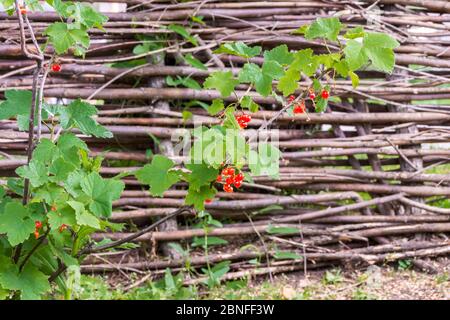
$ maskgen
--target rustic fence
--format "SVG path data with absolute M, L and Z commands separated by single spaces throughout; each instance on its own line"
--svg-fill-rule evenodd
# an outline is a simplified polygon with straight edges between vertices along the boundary
M 359 88 L 353 89 L 350 80 L 338 79 L 331 90 L 333 98 L 326 113 L 278 117 L 271 127 L 278 128 L 282 155 L 279 180 L 257 176 L 252 183 L 245 183 L 241 191 L 231 194 L 220 192 L 212 203 L 206 205 L 208 212 L 227 221 L 222 228 L 214 228 L 207 234 L 234 240 L 226 250 L 213 250 L 207 259 L 200 249 L 193 252 L 190 263 L 194 267 L 230 259 L 232 271 L 227 278 L 314 268 L 351 261 L 366 264 L 413 258 L 416 265 L 434 270 L 420 259 L 428 256 L 449 255 L 450 243 L 442 233 L 450 232 L 450 210 L 436 205 L 445 204 L 450 194 L 450 175 L 448 170 L 450 133 L 450 5 L 447 1 L 391 0 L 369 1 L 197 1 L 178 3 L 170 1 L 102 1 L 120 4 L 127 11 L 107 14 L 109 18 L 104 31 L 93 31 L 91 46 L 84 61 L 68 55 L 61 58 L 62 72 L 49 74 L 44 96 L 60 101 L 81 97 L 96 102 L 100 110 L 97 120 L 115 134 L 113 139 L 84 138 L 95 154 L 106 158 L 101 174 L 111 176 L 147 163 L 152 154 L 162 152 L 171 156 L 170 138 L 176 128 L 191 127 L 197 118 L 212 124 L 218 120 L 209 117 L 203 108 L 192 101 L 208 102 L 220 96 L 216 91 L 167 86 L 165 77 L 188 77 L 201 81 L 213 71 L 227 69 L 236 74 L 244 61 L 234 57 L 211 53 L 221 42 L 240 41 L 269 48 L 285 43 L 292 49 L 313 48 L 315 52 L 327 52 L 323 43 L 292 35 L 292 31 L 318 17 L 336 15 L 350 26 L 363 25 L 367 30 L 387 32 L 402 44 L 396 50 L 396 65 L 394 73 L 388 76 L 370 70 L 357 72 L 361 79 Z M 150 256 L 137 249 L 91 256 L 83 268 L 87 271 L 182 269 L 186 259 L 164 243 L 188 240 L 206 235 L 204 230 L 185 226 L 189 216 L 182 216 L 168 222 L 158 231 L 143 235 L 137 240 L 148 245 Z M 185 186 L 181 183 L 165 193 L 163 198 L 152 197 L 134 179 L 124 179 L 127 189 L 115 205 L 114 222 L 131 222 L 141 227 L 183 205 Z M 30 89 L 34 64 L 21 56 L 18 25 L 15 18 L 0 12 L 0 93 L 12 88 Z M 25 163 L 27 134 L 19 131 L 15 120 L 2 120 L 0 124 L 0 177 L 14 176 L 14 170 Z M 255 114 L 249 128 L 256 128 L 281 108 L 278 101 L 249 92 L 264 109 Z M 57 18 L 52 12 L 28 14 L 39 40 L 47 24 Z M 199 46 L 190 46 L 178 35 L 163 27 L 173 24 L 183 25 L 198 40 Z M 188 66 L 180 57 L 189 52 L 208 66 L 206 71 Z M 275 253 L 283 250 L 294 251 L 306 259 L 277 259 Z M 299 231 L 288 235 L 270 232 L 273 226 L 295 228 Z M 127 236 L 126 232 L 96 234 L 95 238 L 121 239 Z M 234 101 L 248 90 L 242 85 L 227 101 Z M 170 259 L 157 258 L 159 243 Z M 248 261 L 259 258 L 262 263 L 257 269 Z M 163 49 L 152 49 L 151 43 L 165 43 Z M 239 245 L 251 243 L 256 247 L 239 250 Z M 135 48 L 143 43 L 150 46 L 139 51 Z M 184 160 L 172 154 L 177 163 Z M 193 115 L 185 120 L 187 110 Z M 307 87 L 308 83 L 300 82 L 300 87 Z M 154 65 L 155 57 L 163 58 Z

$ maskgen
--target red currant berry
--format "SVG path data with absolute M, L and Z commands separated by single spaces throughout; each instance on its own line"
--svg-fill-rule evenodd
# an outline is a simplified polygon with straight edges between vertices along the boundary
M 213 200 L 211 199 L 205 199 L 204 203 L 207 204 L 212 203 Z
M 234 191 L 232 187 L 230 185 L 226 184 L 225 186 L 224 184 L 223 190 L 228 193 L 232 193 Z
M 66 224 L 62 224 L 59 228 L 59 232 L 61 233 L 65 230 L 67 229 L 67 225 Z
M 238 173 L 240 174 L 235 175 L 234 179 L 235 183 L 237 181 L 243 181 L 244 179 L 244 175 L 242 173 Z
M 42 227 L 42 222 L 40 221 L 35 221 L 35 228 L 37 229 L 41 229 Z
M 231 185 L 234 181 L 233 177 L 228 177 L 225 182 L 227 185 Z
M 57 209 L 55 205 L 52 205 L 51 207 L 51 211 L 56 211 Z
M 290 95 L 288 99 L 288 102 L 291 103 L 295 100 L 295 96 L 294 95 Z
M 295 106 L 293 110 L 294 114 L 301 114 L 305 112 L 305 109 L 304 104 L 299 104 L 295 105 Z
M 243 114 L 245 115 L 242 115 L 241 120 L 242 118 L 243 122 L 246 122 L 247 123 L 251 121 L 251 116 L 247 114 Z
M 236 181 L 235 179 L 234 183 L 233 183 L 236 188 L 240 188 L 242 184 L 242 181 Z
M 329 92 L 327 90 L 323 90 L 321 93 L 321 97 L 324 99 L 328 99 L 329 97 Z
M 316 97 L 315 93 L 311 92 L 309 95 L 309 98 L 312 100 L 314 100 Z
M 53 64 L 51 67 L 52 71 L 55 72 L 60 72 L 61 70 L 61 65 L 59 64 Z
M 38 239 L 39 237 L 39 231 L 36 230 L 34 233 L 35 239 Z

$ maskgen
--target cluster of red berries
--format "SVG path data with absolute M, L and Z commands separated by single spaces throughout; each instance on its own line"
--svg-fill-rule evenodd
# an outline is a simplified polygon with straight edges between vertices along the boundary
M 294 103 L 295 97 L 296 96 L 290 95 L 287 100 L 289 105 L 293 104 L 293 113 L 296 114 L 300 114 L 305 113 L 306 109 L 304 101 Z
M 41 221 L 35 221 L 35 230 L 34 235 L 36 239 L 38 239 L 40 234 L 39 235 L 39 231 L 43 226 L 43 225 Z
M 216 181 L 219 182 L 224 182 L 223 190 L 226 192 L 230 193 L 234 191 L 232 185 L 237 188 L 240 188 L 244 179 L 244 175 L 241 173 L 235 174 L 235 172 L 234 168 L 228 167 L 229 168 L 224 168 L 219 176 L 217 177 Z
M 51 68 L 53 72 L 60 72 L 62 68 L 60 64 L 54 63 L 56 64 L 52 64 Z
M 240 127 L 244 129 L 245 128 L 249 125 L 248 124 L 251 120 L 251 116 L 247 114 L 243 114 L 235 117 Z
M 324 88 L 321 92 L 321 97 L 324 99 L 328 99 L 329 97 L 329 92 L 325 89 Z M 309 92 L 309 97 L 311 100 L 315 100 L 316 96 L 316 95 L 313 89 L 310 89 Z

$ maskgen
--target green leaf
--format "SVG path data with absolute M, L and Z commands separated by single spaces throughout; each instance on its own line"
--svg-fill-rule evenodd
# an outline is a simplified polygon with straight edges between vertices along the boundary
M 260 67 L 254 63 L 246 63 L 240 71 L 239 74 L 239 81 L 242 83 L 254 83 L 259 79 L 260 75 L 262 72 Z
M 4 212 L 0 214 L 0 234 L 5 233 L 9 242 L 11 246 L 15 246 L 19 244 L 24 242 L 35 230 L 34 221 L 30 218 L 30 214 L 27 208 L 18 202 L 14 201 L 6 204 L 4 210 Z
M 246 58 L 251 58 L 257 56 L 261 53 L 261 47 L 259 46 L 250 47 L 243 42 L 238 42 L 222 44 L 219 48 L 214 51 L 214 53 L 222 53 L 239 56 Z
M 72 207 L 75 211 L 75 215 L 76 219 L 78 225 L 82 225 L 91 227 L 96 229 L 100 229 L 100 226 L 99 219 L 93 215 L 88 212 L 85 208 L 84 204 L 80 202 L 76 201 L 68 201 L 67 204 Z
M 344 49 L 344 51 L 349 67 L 351 71 L 357 70 L 360 68 L 370 60 L 371 63 L 374 69 L 382 72 L 391 73 L 395 64 L 395 55 L 393 49 L 399 46 L 399 43 L 393 38 L 386 34 L 371 32 L 369 33 L 365 33 L 362 42 L 357 40 L 348 40 Z
M 123 182 L 119 180 L 107 179 L 102 178 L 97 172 L 92 172 L 84 179 L 79 183 L 84 193 L 91 198 L 89 206 L 90 211 L 99 217 L 110 217 L 112 212 L 112 202 L 120 198 L 121 193 L 122 193 L 125 186 Z
M 308 28 L 305 33 L 305 38 L 307 39 L 324 38 L 332 41 L 336 41 L 342 26 L 338 18 L 334 17 L 329 18 L 317 18 Z
M 282 235 L 295 234 L 299 234 L 299 230 L 298 228 L 288 227 L 277 226 L 269 225 L 267 229 L 265 230 L 270 234 L 278 234 Z
M 35 160 L 33 160 L 27 165 L 23 166 L 16 169 L 16 173 L 21 177 L 30 180 L 30 184 L 34 187 L 38 187 L 44 185 L 48 180 L 48 173 L 47 169 L 43 163 Z
M 324 113 L 326 110 L 328 104 L 328 100 L 321 97 L 319 97 L 316 102 L 315 109 L 316 113 Z
M 207 70 L 208 68 L 199 60 L 197 59 L 190 53 L 185 56 L 184 57 L 184 58 L 188 64 L 189 63 L 192 66 L 198 69 L 203 70 Z
M 59 228 L 64 224 L 68 226 L 72 227 L 76 226 L 77 223 L 75 215 L 75 211 L 70 207 L 67 206 L 60 209 L 59 208 L 55 211 L 49 211 L 47 215 L 49 224 L 52 230 L 59 232 Z
M 168 26 L 168 29 L 180 35 L 191 43 L 196 46 L 198 45 L 198 43 L 197 39 L 190 34 L 183 26 L 174 24 L 172 24 Z
M 265 51 L 264 54 L 264 60 L 267 61 L 274 61 L 280 64 L 281 65 L 288 65 L 292 63 L 294 59 L 293 55 L 289 50 L 287 45 L 283 44 L 274 48 L 269 51 Z
M 312 76 L 316 71 L 319 65 L 318 58 L 313 54 L 313 50 L 308 48 L 309 49 L 304 49 L 299 51 L 294 54 L 294 61 L 291 66 L 291 68 L 294 68 L 302 72 L 306 75 L 308 76 Z
M 208 107 L 208 113 L 213 116 L 217 114 L 223 110 L 225 108 L 224 103 L 222 99 L 215 99 L 211 102 L 213 103 Z
M 214 187 L 207 186 L 203 186 L 199 189 L 193 188 L 190 186 L 188 190 L 188 193 L 185 199 L 185 203 L 188 205 L 193 205 L 196 210 L 200 211 L 204 210 L 204 204 L 205 200 L 209 199 L 213 199 L 217 191 Z
M 62 158 L 59 158 L 53 162 L 49 169 L 49 172 L 54 175 L 48 179 L 54 182 L 66 181 L 70 173 L 77 169 L 77 167 L 71 163 L 66 161 Z
M 269 60 L 270 61 L 265 61 L 262 67 L 262 71 L 263 75 L 269 76 L 271 78 L 270 81 L 272 81 L 272 79 L 280 79 L 284 74 L 284 70 L 283 68 L 278 62 Z
M 162 197 L 164 192 L 170 188 L 174 184 L 180 180 L 179 174 L 176 172 L 171 170 L 175 165 L 173 161 L 166 157 L 161 155 L 156 155 L 152 160 L 151 164 L 146 165 L 142 168 L 137 171 L 135 175 L 138 180 L 142 183 L 146 184 L 150 186 L 150 192 L 152 195 Z
M 204 84 L 204 88 L 211 89 L 215 89 L 219 91 L 223 97 L 227 97 L 233 92 L 235 87 L 239 84 L 239 80 L 235 79 L 231 71 L 218 71 L 213 73 L 205 80 Z
M 347 39 L 354 39 L 359 38 L 364 36 L 365 34 L 363 27 L 360 26 L 350 29 L 345 33 L 343 37 Z
M 218 237 L 212 236 L 209 236 L 205 237 L 196 237 L 194 238 L 192 243 L 192 247 L 201 247 L 205 249 L 206 248 L 210 246 L 220 245 L 224 245 L 228 244 L 228 241 L 224 239 Z
M 398 47 L 400 45 L 397 40 L 396 40 L 387 34 L 383 33 L 373 32 L 367 32 L 364 37 L 363 39 L 363 43 L 364 47 L 368 49 L 375 48 L 381 48 L 394 49 Z
M 200 84 L 195 80 L 189 77 L 186 77 L 176 76 L 176 79 L 170 76 L 166 76 L 166 81 L 167 85 L 176 87 L 180 85 L 191 89 L 197 90 L 201 90 L 202 88 Z
M 202 163 L 203 164 L 187 164 L 186 167 L 187 169 L 192 170 L 188 177 L 189 186 L 198 191 L 202 186 L 209 185 L 216 180 L 219 171 L 215 168 Z
M 79 18 L 75 20 L 84 26 L 89 29 L 90 28 L 95 27 L 101 29 L 103 29 L 102 25 L 106 22 L 108 21 L 108 17 L 102 14 L 95 10 L 92 6 L 85 4 L 77 2 L 73 3 L 77 6 L 77 10 L 79 10 L 79 15 L 75 16 Z
M 6 100 L 0 104 L 0 120 L 7 119 L 21 115 L 28 117 L 30 110 L 31 105 L 32 95 L 31 91 L 21 90 L 17 90 L 13 89 L 11 90 L 6 90 L 5 95 Z
M 102 138 L 111 138 L 112 134 L 109 130 L 98 124 L 92 117 L 97 114 L 97 109 L 92 105 L 86 102 L 81 101 L 81 99 L 76 99 L 78 100 L 73 101 L 66 107 L 62 109 L 60 117 L 61 126 L 66 130 L 74 126 L 80 129 L 80 131 L 87 135 L 91 135 Z
M 294 252 L 284 251 L 277 251 L 274 255 L 273 257 L 278 260 L 297 260 L 302 259 L 302 256 Z
M 294 68 L 290 67 L 286 72 L 284 76 L 280 79 L 278 83 L 277 88 L 279 90 L 283 93 L 284 96 L 287 96 L 295 92 L 295 91 L 298 87 L 298 82 L 300 79 L 300 72 Z
M 253 101 L 253 99 L 249 96 L 244 96 L 241 101 L 241 105 L 244 109 L 245 108 L 249 109 L 250 112 L 254 113 L 258 111 L 259 107 L 259 105 Z
M 392 49 L 382 48 L 374 48 L 365 51 L 371 62 L 374 69 L 387 73 L 391 73 L 394 67 L 395 63 L 395 57 L 394 53 Z
M 351 71 L 352 70 L 357 70 L 362 67 L 362 66 L 368 62 L 368 58 L 366 54 L 362 43 L 356 40 L 349 40 L 346 44 L 344 51 L 346 57 L 345 61 L 346 60 Z
M 31 264 L 27 264 L 21 272 L 20 272 L 18 267 L 7 261 L 7 258 L 0 258 L 0 283 L 3 288 L 11 290 L 18 290 L 21 294 L 21 299 L 26 300 L 38 300 L 42 298 L 42 295 L 50 290 L 50 285 L 48 281 L 48 277 Z
M 32 159 L 36 160 L 37 162 L 41 162 L 45 164 L 50 164 L 53 160 L 58 149 L 53 142 L 49 139 L 43 138 L 36 147 L 33 153 Z
M 357 74 L 352 71 L 349 71 L 348 74 L 350 76 L 352 83 L 352 85 L 355 89 L 359 84 L 359 78 Z
M 308 29 L 310 25 L 306 24 L 304 25 L 303 25 L 297 29 L 292 32 L 292 34 L 304 35 Z
M 49 36 L 49 41 L 54 47 L 57 54 L 63 54 L 67 52 L 69 48 L 75 46 L 80 50 L 88 48 L 90 43 L 90 39 L 88 34 L 86 30 L 81 29 L 77 28 L 73 25 L 61 22 L 56 22 L 47 27 L 44 33 Z

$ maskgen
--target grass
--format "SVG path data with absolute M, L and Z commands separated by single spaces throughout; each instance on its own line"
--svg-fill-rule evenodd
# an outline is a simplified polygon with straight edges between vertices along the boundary
M 272 282 L 267 279 L 244 279 L 225 282 L 211 288 L 204 286 L 182 286 L 182 275 L 172 276 L 169 271 L 164 278 L 156 281 L 149 281 L 138 287 L 125 291 L 118 280 L 100 276 L 82 276 L 75 298 L 86 300 L 141 300 L 170 299 L 261 300 L 327 300 L 336 299 L 359 300 L 396 299 L 447 299 L 450 291 L 450 282 L 448 270 L 442 267 L 442 272 L 437 275 L 418 273 L 409 268 L 405 269 L 400 263 L 394 267 L 370 267 L 364 272 L 335 269 L 322 272 L 310 273 L 306 279 L 303 274 L 293 273 L 276 276 Z M 109 284 L 116 283 L 114 287 Z

